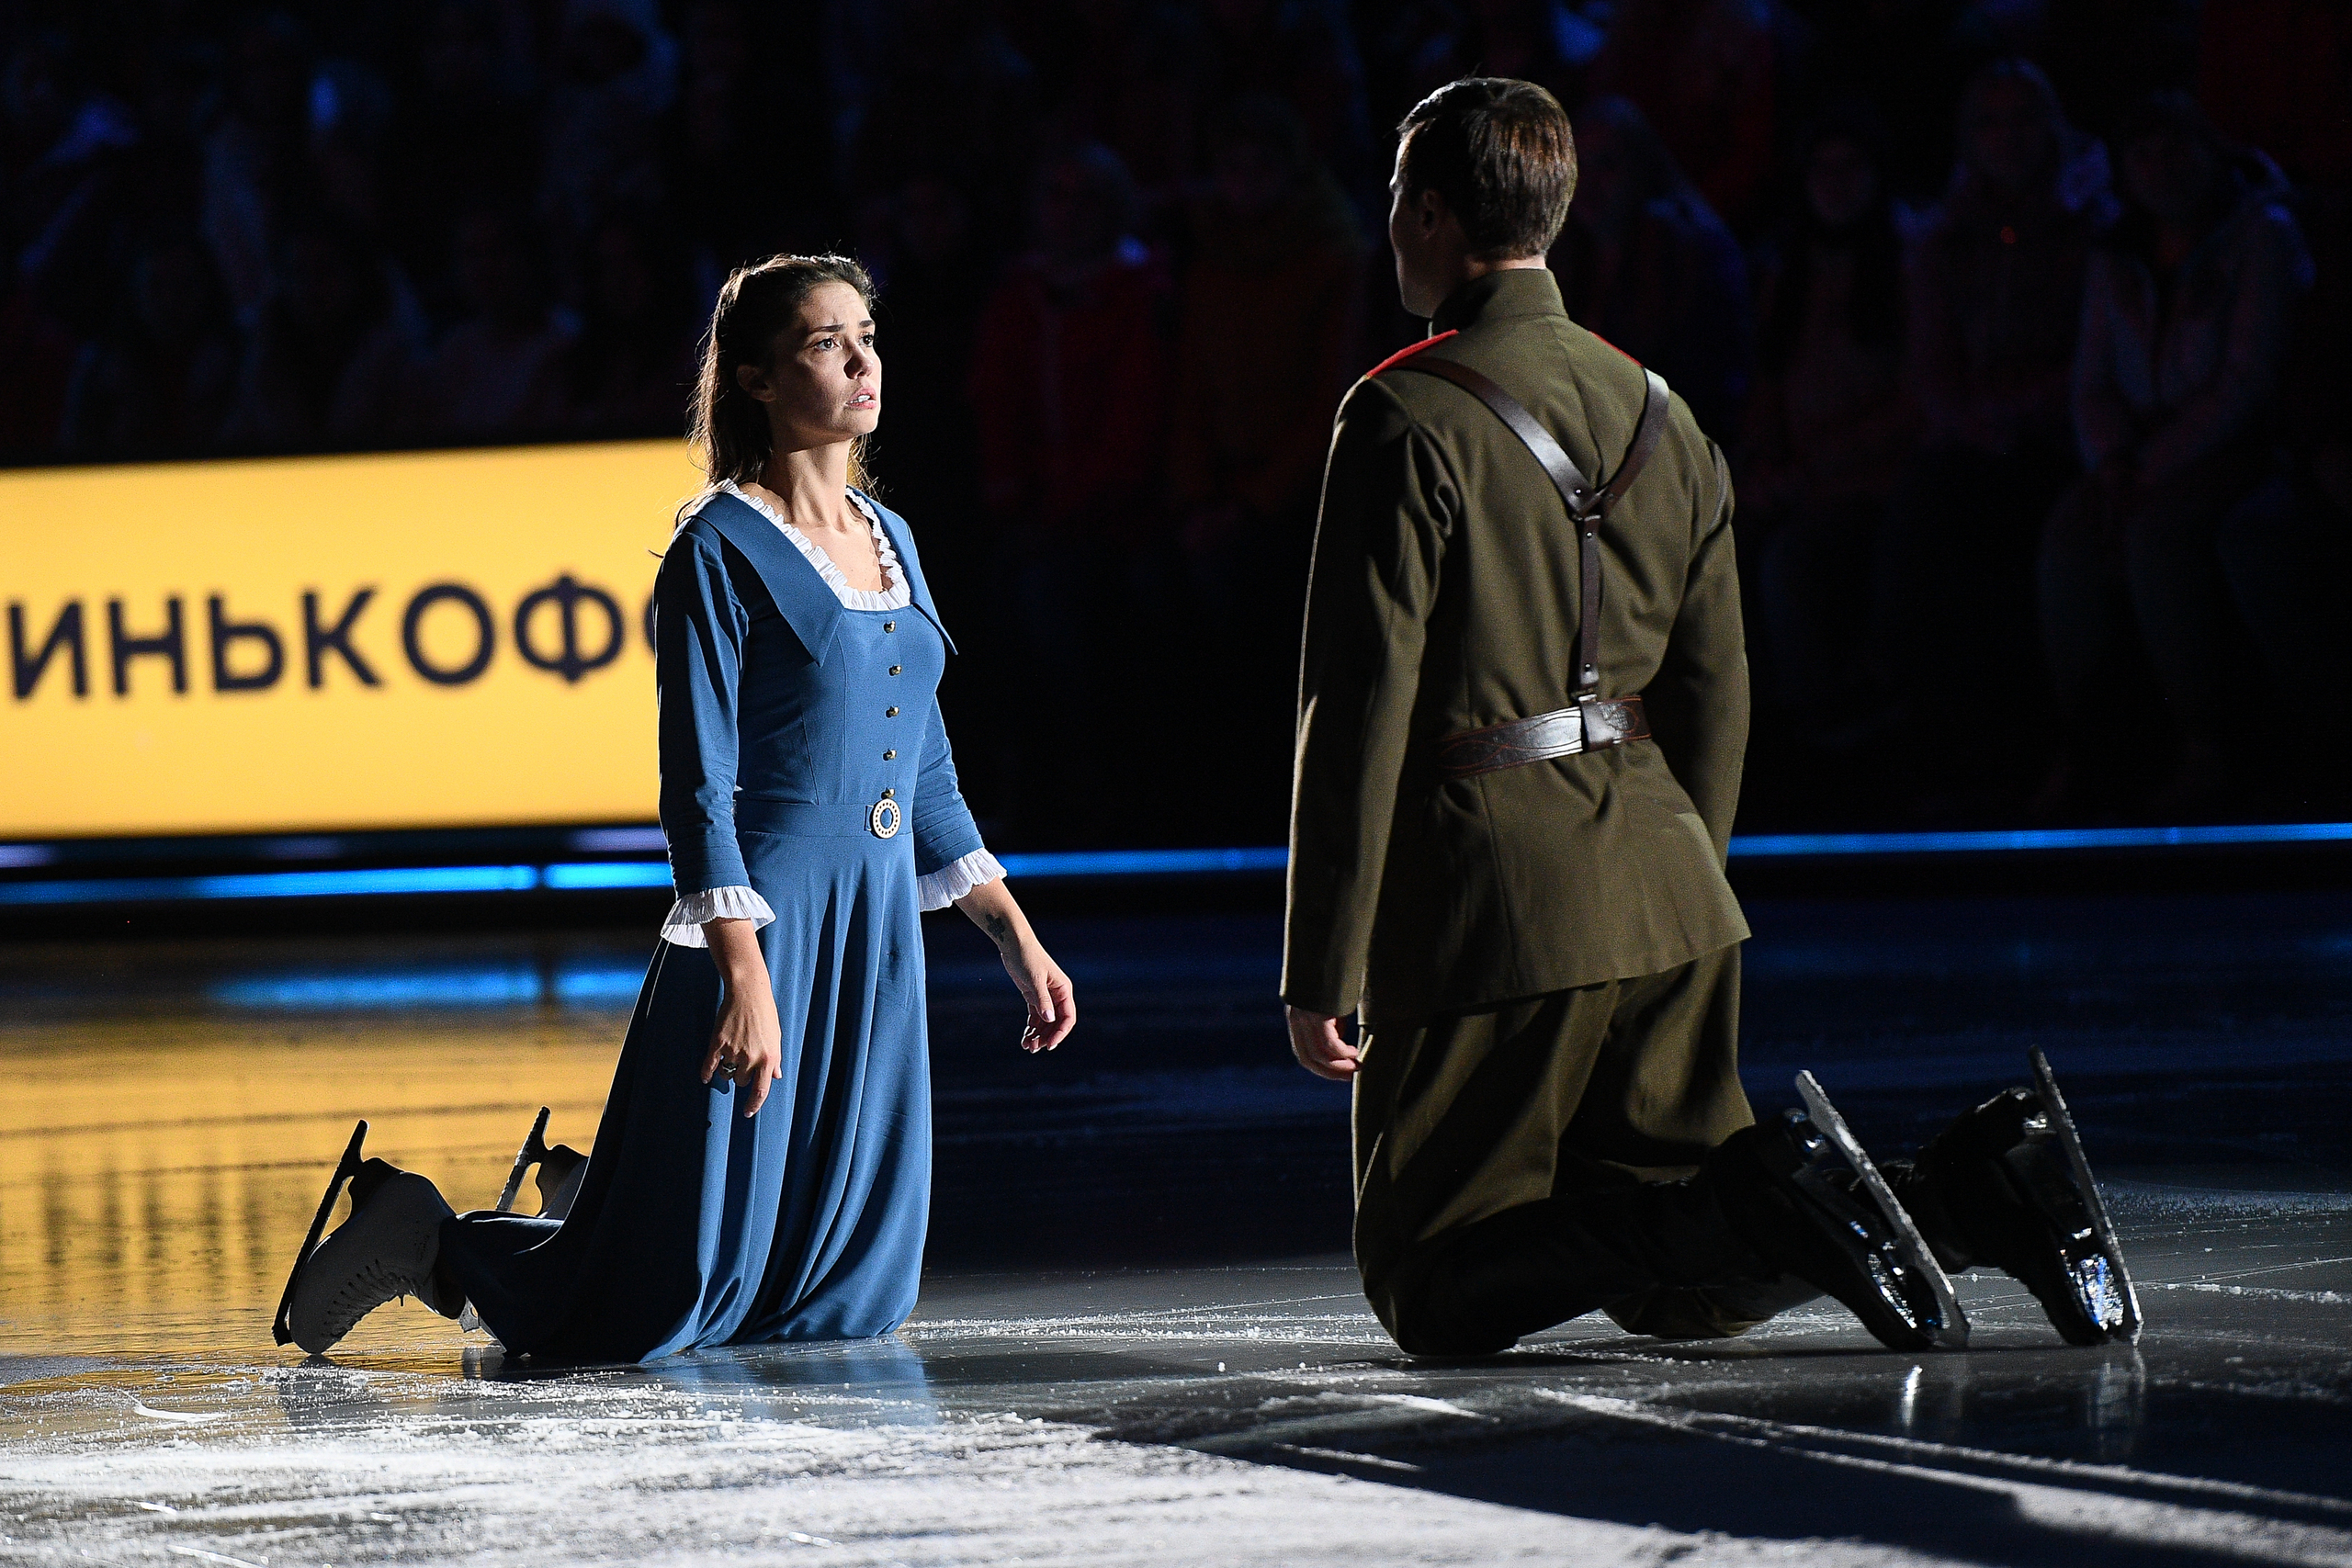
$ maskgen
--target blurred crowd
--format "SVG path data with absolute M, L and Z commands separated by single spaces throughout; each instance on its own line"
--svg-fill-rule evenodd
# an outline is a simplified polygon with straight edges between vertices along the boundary
M 779 250 L 853 250 L 879 279 L 887 411 L 873 468 L 923 543 L 928 570 L 966 652 L 946 695 L 970 795 L 1007 844 L 1266 840 L 1280 834 L 1301 590 L 1330 415 L 1351 379 L 1419 331 L 1397 309 L 1383 236 L 1394 123 L 1430 88 L 1473 72 L 1544 82 L 1575 115 L 1582 180 L 1553 261 L 1573 316 L 1662 373 L 1733 456 L 1758 704 L 1747 825 L 2003 823 L 2298 815 L 2344 807 L 2352 630 L 2335 605 L 2352 538 L 2351 297 L 2352 12 L 2334 0 L 357 0 L 277 7 L 190 0 L 30 0 L 0 20 L 0 461 L 20 464 L 677 434 L 707 303 L 730 266 Z

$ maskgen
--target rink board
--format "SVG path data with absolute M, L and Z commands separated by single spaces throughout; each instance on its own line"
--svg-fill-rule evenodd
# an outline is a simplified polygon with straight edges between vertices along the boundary
M 0 794 L 0 838 L 189 834 L 650 820 L 656 794 L 650 595 L 676 509 L 699 479 L 682 444 L 663 441 L 451 452 L 48 469 L 0 474 L 0 609 L 8 643 L 0 734 L 8 785 Z

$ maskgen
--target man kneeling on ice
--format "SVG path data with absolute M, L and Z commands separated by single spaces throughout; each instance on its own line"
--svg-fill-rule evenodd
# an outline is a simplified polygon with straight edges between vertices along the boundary
M 2032 1081 L 1963 1114 L 1912 1162 L 1873 1166 L 1808 1073 L 1796 1080 L 1804 1106 L 1758 1125 L 1736 1072 L 1739 943 L 1749 933 L 1724 873 L 1749 716 L 1725 462 L 1664 381 L 1568 319 L 1545 261 L 1577 181 L 1570 123 L 1551 94 L 1527 82 L 1471 78 L 1444 86 L 1409 112 L 1400 130 L 1389 229 L 1403 301 L 1431 334 L 1363 378 L 1342 403 L 1329 458 L 1309 590 L 1298 726 L 1283 997 L 1300 1063 L 1354 1087 L 1355 1248 L 1368 1298 L 1398 1345 L 1418 1355 L 1481 1355 L 1598 1308 L 1631 1332 L 1673 1338 L 1730 1335 L 1826 1292 L 1891 1348 L 1962 1347 L 1968 1332 L 1947 1272 L 1991 1266 L 2026 1283 L 2070 1343 L 2136 1338 L 2137 1302 L 2063 1101 L 2037 1051 Z

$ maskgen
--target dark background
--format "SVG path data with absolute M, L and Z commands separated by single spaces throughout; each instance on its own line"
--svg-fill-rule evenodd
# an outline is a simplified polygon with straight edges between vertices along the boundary
M 2346 194 L 2352 174 L 2352 18 L 2324 0 L 1465 0 L 785 4 L 721 0 L 358 0 L 297 7 L 49 0 L 0 12 L 0 459 L 16 465 L 676 435 L 707 305 L 729 267 L 781 249 L 854 251 L 879 280 L 888 412 L 874 455 L 885 494 L 915 525 L 962 659 L 945 692 L 968 795 L 1002 848 L 1271 842 L 1282 837 L 1300 594 L 1330 414 L 1352 377 L 1419 332 L 1396 308 L 1383 231 L 1393 125 L 1429 89 L 1477 71 L 1544 82 L 1577 117 L 1583 184 L 1554 260 L 1574 315 L 1663 373 L 1733 454 L 1758 706 L 1744 829 L 2310 819 L 2345 811 L 2343 564 L 2352 489 L 2344 394 Z M 2079 336 L 2086 299 L 2145 319 L 2145 342 Z M 2115 402 L 2152 361 L 2163 385 Z

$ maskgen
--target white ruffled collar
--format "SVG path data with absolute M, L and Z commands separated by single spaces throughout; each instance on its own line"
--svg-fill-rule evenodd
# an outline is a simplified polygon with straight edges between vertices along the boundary
M 838 564 L 765 501 L 742 490 L 732 480 L 722 481 L 717 489 L 751 505 L 775 526 L 819 573 L 845 608 L 873 611 L 894 610 L 908 607 L 911 599 L 910 586 L 874 508 L 854 490 L 846 494 L 868 523 L 888 587 L 880 592 L 853 588 Z

